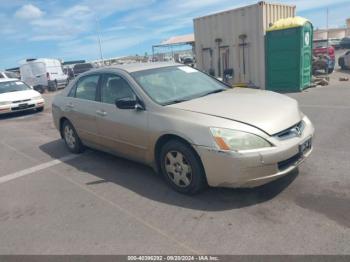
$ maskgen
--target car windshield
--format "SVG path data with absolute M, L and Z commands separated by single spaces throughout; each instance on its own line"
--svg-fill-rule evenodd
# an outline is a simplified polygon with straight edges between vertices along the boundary
M 226 90 L 228 87 L 222 83 L 203 73 L 193 68 L 186 66 L 172 66 L 170 67 L 160 68 L 130 73 L 149 96 L 156 102 L 162 105 L 167 105 L 181 102 L 193 99 L 214 93 L 220 92 Z
M 22 82 L 18 81 L 10 81 L 8 82 L 0 82 L 0 94 L 4 93 L 20 91 L 30 90 L 31 88 Z

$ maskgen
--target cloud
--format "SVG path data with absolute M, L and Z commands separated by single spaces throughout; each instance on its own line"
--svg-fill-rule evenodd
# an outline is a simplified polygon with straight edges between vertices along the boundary
M 35 19 L 40 18 L 43 14 L 43 12 L 37 7 L 31 4 L 28 4 L 24 5 L 19 9 L 15 12 L 15 18 L 26 20 Z

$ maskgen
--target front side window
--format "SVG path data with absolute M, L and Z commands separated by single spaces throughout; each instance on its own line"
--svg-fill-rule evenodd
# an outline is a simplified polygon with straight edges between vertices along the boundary
M 126 99 L 135 100 L 136 96 L 132 89 L 126 80 L 125 80 L 119 76 L 115 75 L 106 75 L 104 83 L 101 90 L 101 100 L 103 103 L 114 104 L 116 100 L 122 99 Z
M 170 67 L 160 68 L 136 72 L 131 74 L 144 90 L 153 100 L 162 105 L 165 105 L 193 99 L 213 93 L 220 92 L 227 89 L 225 85 L 205 74 L 193 68 L 185 66 L 172 66 Z
M 18 77 L 15 73 L 11 72 L 4 72 L 5 75 L 9 78 L 18 78 Z
M 90 76 L 86 76 L 81 78 L 78 82 L 76 87 L 75 96 L 77 98 L 86 100 L 95 101 L 96 99 L 96 93 L 99 80 L 99 75 L 92 75 Z

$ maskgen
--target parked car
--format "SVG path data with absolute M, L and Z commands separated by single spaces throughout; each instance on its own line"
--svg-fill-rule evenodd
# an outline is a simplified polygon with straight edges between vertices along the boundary
M 91 69 L 93 69 L 93 65 L 90 63 L 82 63 L 74 65 L 73 69 L 74 75 L 75 77 L 81 74 L 90 70 Z
M 8 71 L 2 71 L 4 72 L 0 72 L 0 79 L 19 79 L 19 75 L 17 73 Z
M 326 73 L 331 73 L 334 71 L 335 63 L 335 48 L 332 46 L 330 44 L 327 40 L 315 40 L 313 46 L 313 54 L 315 57 L 322 56 L 327 56 L 331 59 L 328 59 L 328 72 Z M 328 49 L 327 47 L 328 45 Z
M 340 47 L 344 49 L 350 49 L 350 37 L 346 37 L 342 39 L 340 43 Z
M 207 185 L 225 187 L 252 187 L 259 186 L 284 176 L 297 168 L 312 151 L 312 140 L 314 128 L 308 117 L 303 114 L 295 100 L 284 95 L 266 91 L 250 89 L 233 89 L 212 77 L 193 68 L 176 63 L 151 63 L 147 64 L 132 64 L 92 70 L 79 76 L 76 80 L 72 81 L 66 89 L 55 97 L 53 101 L 52 111 L 55 124 L 70 151 L 74 153 L 80 153 L 88 146 L 148 164 L 161 173 L 169 184 L 178 192 L 190 194 L 197 193 Z
M 341 69 L 345 70 L 346 69 L 350 69 L 350 51 L 347 51 L 345 54 L 340 57 L 339 56 L 338 63 L 341 68 Z
M 329 45 L 331 45 L 336 50 L 340 49 L 340 47 L 341 39 L 329 39 Z
M 7 113 L 23 111 L 36 109 L 38 111 L 43 111 L 45 102 L 40 93 L 34 90 L 26 84 L 21 81 L 17 79 L 0 79 L 0 114 L 7 114 Z
M 20 66 L 21 80 L 35 89 L 42 93 L 47 89 L 50 91 L 55 91 L 59 88 L 64 88 L 67 84 L 68 77 L 65 73 L 64 75 L 61 64 L 59 60 L 53 59 L 42 58 L 40 59 L 30 59 L 25 63 Z
M 183 64 L 193 67 L 194 67 L 194 59 L 191 57 L 184 57 L 181 59 Z
M 65 73 L 68 77 L 68 82 L 72 80 L 73 78 L 74 80 L 75 75 L 74 77 L 74 72 L 72 68 L 68 67 L 64 68 L 63 69 L 64 75 Z

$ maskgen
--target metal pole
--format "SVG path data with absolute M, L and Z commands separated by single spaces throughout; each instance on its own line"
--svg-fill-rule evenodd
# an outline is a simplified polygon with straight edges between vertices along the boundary
M 330 63 L 329 48 L 329 9 L 327 6 L 326 17 L 326 22 L 327 38 L 327 56 L 329 60 Z M 327 77 L 329 73 L 328 71 L 329 71 L 327 67 Z
M 104 60 L 102 50 L 101 36 L 100 31 L 100 25 L 98 20 L 96 17 L 97 30 L 98 38 L 99 50 L 100 54 L 100 58 L 104 66 Z

